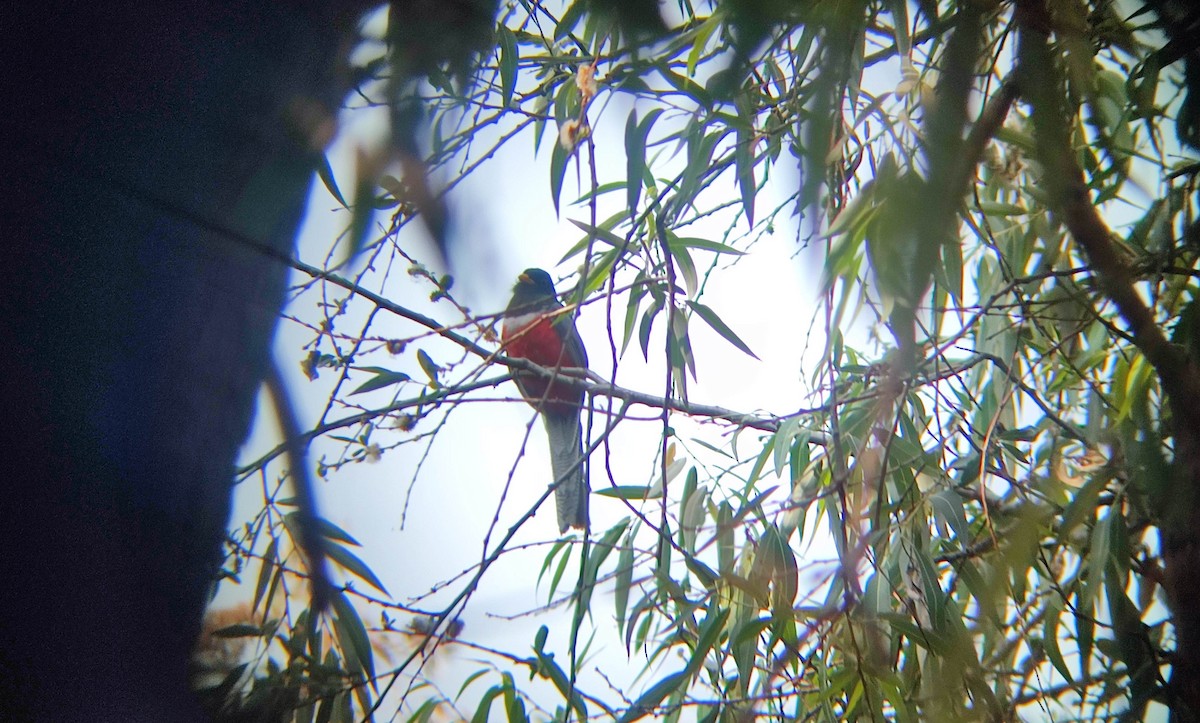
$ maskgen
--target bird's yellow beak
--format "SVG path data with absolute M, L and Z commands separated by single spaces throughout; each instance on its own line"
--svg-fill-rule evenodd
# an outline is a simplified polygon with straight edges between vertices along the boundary
M 532 280 L 526 273 L 522 272 L 518 277 L 518 282 L 525 284 L 533 284 Z

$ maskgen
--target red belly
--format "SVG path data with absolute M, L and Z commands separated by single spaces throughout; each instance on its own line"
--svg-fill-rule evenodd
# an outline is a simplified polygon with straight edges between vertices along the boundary
M 517 333 L 512 333 L 505 327 L 505 352 L 513 357 L 526 359 L 548 369 L 575 367 L 580 363 L 562 351 L 563 345 L 561 339 L 549 320 L 543 319 Z M 555 383 L 543 377 L 530 374 L 519 374 L 514 378 L 524 398 L 536 407 L 542 408 L 541 401 L 546 400 L 544 411 L 562 414 L 573 413 L 582 403 L 583 390 L 561 383 Z

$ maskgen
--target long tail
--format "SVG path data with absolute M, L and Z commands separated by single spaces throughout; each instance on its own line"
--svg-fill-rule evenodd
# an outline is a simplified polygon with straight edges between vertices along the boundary
M 554 481 L 557 485 L 555 495 L 558 523 L 562 533 L 573 527 L 587 530 L 589 524 L 588 507 L 589 488 L 583 457 L 582 427 L 578 414 L 566 415 L 543 413 L 543 419 L 550 445 L 550 454 Z

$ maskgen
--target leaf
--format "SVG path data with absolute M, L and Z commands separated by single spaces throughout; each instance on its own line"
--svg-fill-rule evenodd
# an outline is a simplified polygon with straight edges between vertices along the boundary
M 586 704 L 579 692 L 552 655 L 544 652 L 545 635 L 543 631 L 547 629 L 543 626 L 539 631 L 533 648 L 536 656 L 536 671 L 539 676 L 551 681 L 578 715 L 580 721 L 586 721 L 589 716 Z
M 751 229 L 754 225 L 754 206 L 756 191 L 756 182 L 754 174 L 754 156 L 755 134 L 750 131 L 739 130 L 734 154 L 736 175 L 748 224 Z
M 320 161 L 317 165 L 317 172 L 320 179 L 330 193 L 344 209 L 350 208 L 338 186 L 328 159 L 327 155 L 322 154 Z
M 615 548 L 617 541 L 628 527 L 631 518 L 625 517 L 615 525 L 605 532 L 604 536 L 593 545 L 591 554 L 588 558 L 582 576 L 581 586 L 586 592 L 581 602 L 581 607 L 586 610 L 589 606 L 591 592 L 594 588 L 598 577 L 600 567 Z
M 630 723 L 648 715 L 672 692 L 686 682 L 689 676 L 685 670 L 668 675 L 643 693 L 619 719 L 619 723 Z
M 323 518 L 317 517 L 315 521 L 318 531 L 324 536 L 330 539 L 340 541 L 358 547 L 362 545 L 346 531 L 328 520 Z
M 657 499 L 662 497 L 662 490 L 660 486 L 636 485 L 618 485 L 594 490 L 592 494 L 611 498 L 638 501 L 650 499 Z
M 695 35 L 691 49 L 688 55 L 687 66 L 687 77 L 694 77 L 696 73 L 696 68 L 702 54 L 715 30 L 722 25 L 720 14 L 713 13 L 701 25 Z
M 554 36 L 555 40 L 560 40 L 570 35 L 574 29 L 579 20 L 584 17 L 587 4 L 586 0 L 575 0 L 567 9 L 563 14 L 555 28 Z
M 626 350 L 633 334 L 634 325 L 640 308 L 641 301 L 645 296 L 647 291 L 644 285 L 645 279 L 645 274 L 644 270 L 639 270 L 629 294 L 626 311 L 621 349 L 622 357 Z
M 639 123 L 636 110 L 631 111 L 626 123 L 625 144 L 627 167 L 626 172 L 627 186 L 627 206 L 629 217 L 632 221 L 637 214 L 637 209 L 642 189 L 642 178 L 645 168 L 645 138 L 642 127 Z
M 656 67 L 661 76 L 673 87 L 693 100 L 702 107 L 707 108 L 712 107 L 712 97 L 706 89 L 691 79 L 672 71 L 666 63 L 660 63 Z
M 639 342 L 645 358 L 648 362 L 650 335 L 655 317 L 664 309 L 664 302 L 660 299 L 656 298 L 643 315 L 639 327 Z
M 1070 670 L 1062 654 L 1058 640 L 1061 609 L 1061 601 L 1052 599 L 1048 604 L 1045 619 L 1043 623 L 1043 645 L 1048 658 L 1052 664 L 1064 677 L 1069 684 L 1074 686 L 1075 682 Z
M 695 265 L 685 246 L 673 243 L 670 239 L 670 232 L 668 232 L 668 249 L 679 270 L 680 274 L 683 278 L 686 291 L 688 296 L 695 296 L 699 287 L 699 280 Z
M 748 355 L 757 360 L 759 359 L 741 339 L 720 318 L 712 309 L 698 302 L 686 301 L 687 305 L 716 332 L 723 338 Z
M 436 389 L 440 387 L 438 376 L 441 369 L 423 349 L 418 349 L 417 353 L 418 361 L 422 369 L 428 377 L 431 386 Z
M 342 591 L 338 591 L 332 597 L 335 627 L 342 650 L 348 656 L 346 660 L 356 662 L 358 667 L 365 671 L 369 679 L 375 679 L 372 649 L 366 629 L 356 610 Z
M 279 537 L 272 537 L 271 541 L 263 555 L 259 575 L 257 581 L 252 609 L 257 610 L 271 578 L 272 573 L 278 565 L 278 551 Z
M 410 381 L 410 376 L 402 372 L 386 370 L 382 370 L 357 387 L 347 395 L 351 396 L 377 390 L 396 384 Z
M 499 71 L 501 83 L 503 105 L 507 108 L 512 105 L 512 99 L 516 83 L 519 58 L 519 51 L 515 37 L 512 31 L 502 23 L 497 25 L 497 37 L 500 50 L 499 55 Z
M 257 625 L 243 623 L 235 624 L 212 631 L 211 635 L 215 637 L 222 638 L 257 637 L 262 637 L 264 632 L 261 626 Z
M 626 613 L 628 604 L 629 594 L 632 584 L 633 562 L 633 549 L 632 544 L 627 544 L 622 547 L 618 560 L 615 573 L 614 608 L 618 626 L 618 633 L 623 634 Z
M 704 659 L 717 643 L 731 612 L 728 608 L 710 608 L 704 620 L 700 626 L 698 640 L 686 667 L 685 672 L 691 675 L 698 674 L 703 667 Z
M 557 217 L 560 213 L 560 196 L 568 160 L 571 154 L 555 139 L 550 162 L 551 183 L 550 188 L 553 202 Z M 582 4 L 582 0 L 581 1 L 575 4 Z
M 931 506 L 936 516 L 952 529 L 960 544 L 965 548 L 969 543 L 971 538 L 966 518 L 964 505 L 961 498 L 957 492 L 950 490 L 943 490 L 929 498 Z
M 482 696 L 479 702 L 475 713 L 471 719 L 471 723 L 487 723 L 491 707 L 495 699 L 504 693 L 504 689 L 500 686 L 493 686 Z
M 744 255 L 746 253 L 728 245 L 700 238 L 688 237 L 672 237 L 671 242 L 673 244 L 677 243 L 683 246 L 712 252 L 722 254 Z
M 627 244 L 626 240 L 607 229 L 594 226 L 585 222 L 574 219 L 568 219 L 573 224 L 582 230 L 587 234 L 612 246 L 616 249 L 624 248 Z
M 363 561 L 343 546 L 329 542 L 326 546 L 326 554 L 331 560 L 344 569 L 366 582 L 379 591 L 390 597 L 390 594 L 379 579 Z

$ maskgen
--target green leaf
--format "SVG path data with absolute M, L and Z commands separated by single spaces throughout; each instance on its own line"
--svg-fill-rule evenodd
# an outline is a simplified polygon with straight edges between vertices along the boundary
M 410 376 L 402 372 L 386 370 L 382 370 L 350 392 L 348 396 L 351 396 L 376 390 L 404 382 L 410 381 Z
M 754 153 L 755 137 L 754 133 L 748 130 L 739 130 L 734 154 L 735 158 L 735 169 L 745 214 L 750 228 L 754 227 L 754 205 L 757 188 L 754 172 Z
M 504 693 L 504 689 L 500 686 L 492 686 L 481 698 L 479 702 L 475 713 L 471 719 L 471 723 L 487 723 L 489 716 L 491 707 L 495 699 Z
M 645 279 L 645 271 L 639 270 L 629 294 L 626 311 L 621 349 L 622 357 L 632 337 L 635 323 L 642 299 L 646 296 L 647 291 L 644 285 Z
M 262 627 L 258 625 L 241 623 L 235 624 L 212 631 L 212 636 L 220 638 L 261 637 L 265 634 Z
M 369 679 L 375 679 L 373 653 L 366 629 L 356 610 L 342 591 L 338 591 L 332 598 L 335 628 L 341 647 L 349 662 L 355 662 L 358 668 L 366 672 Z
M 741 339 L 720 318 L 711 308 L 694 301 L 686 301 L 687 305 L 716 332 L 723 338 L 737 348 L 753 358 L 759 359 Z
M 626 613 L 628 604 L 629 594 L 632 584 L 633 562 L 634 549 L 631 543 L 622 547 L 618 560 L 615 575 L 614 610 L 617 620 L 619 634 L 623 634 Z
M 690 676 L 685 670 L 668 675 L 643 693 L 622 716 L 618 719 L 619 723 L 630 723 L 649 715 L 667 696 L 686 682 Z
M 573 684 L 564 671 L 551 654 L 546 654 L 543 649 L 544 639 L 539 632 L 540 641 L 534 648 L 537 666 L 536 671 L 539 676 L 549 680 L 553 683 L 563 697 L 579 716 L 579 720 L 586 721 L 589 716 L 586 704 L 578 690 L 574 689 Z
M 659 499 L 662 495 L 661 488 L 656 489 L 646 485 L 618 485 L 594 490 L 592 494 L 611 498 L 638 501 L 648 499 Z
M 568 219 L 573 224 L 589 235 L 612 246 L 616 249 L 624 248 L 627 244 L 626 240 L 607 229 L 591 225 L 585 222 L 574 219 Z
M 589 592 L 584 598 L 590 597 L 590 592 L 594 587 L 599 574 L 599 569 L 615 547 L 618 540 L 628 527 L 630 519 L 626 517 L 609 529 L 592 547 L 592 552 L 588 557 L 583 573 L 582 587 Z M 589 600 L 585 599 L 581 604 L 583 608 L 587 609 Z
M 664 307 L 664 302 L 660 299 L 656 298 L 643 315 L 639 327 L 639 342 L 645 358 L 648 362 L 650 335 L 654 320 Z
M 418 349 L 417 354 L 419 364 L 427 376 L 432 387 L 436 389 L 441 386 L 438 377 L 441 369 L 423 349 Z
M 670 240 L 670 232 L 668 232 L 668 248 L 672 258 L 675 262 L 683 279 L 688 296 L 695 296 L 699 287 L 699 280 L 695 265 L 685 246 L 674 243 Z
M 575 0 L 562 15 L 558 23 L 555 28 L 554 37 L 555 40 L 561 40 L 571 34 L 580 19 L 585 16 L 585 12 L 588 4 L 585 0 Z
M 708 108 L 712 106 L 712 97 L 706 89 L 691 79 L 672 71 L 666 63 L 660 63 L 655 67 L 667 83 L 693 100 L 702 107 Z
M 358 547 L 362 545 L 346 531 L 328 520 L 323 518 L 317 517 L 315 521 L 318 531 L 324 536 L 330 539 L 340 541 Z
M 499 48 L 499 71 L 501 84 L 503 104 L 506 108 L 511 106 L 514 90 L 516 83 L 519 58 L 519 51 L 514 33 L 502 23 L 497 26 L 497 37 Z
M 746 253 L 728 245 L 700 238 L 688 237 L 671 237 L 672 246 L 677 243 L 681 246 L 703 250 L 721 254 L 745 255 Z
M 335 178 L 327 156 L 323 154 L 317 166 L 317 172 L 320 179 L 328 191 L 338 202 L 344 209 L 348 209 L 349 207 L 342 193 L 339 188 Z
M 1075 682 L 1070 670 L 1062 654 L 1058 640 L 1061 610 L 1061 601 L 1052 599 L 1047 606 L 1045 618 L 1043 622 L 1043 645 L 1048 658 L 1052 664 L 1064 677 L 1069 684 L 1074 686 Z
M 645 168 L 645 138 L 635 110 L 631 111 L 626 123 L 625 140 L 625 146 L 627 166 L 626 173 L 627 185 L 627 206 L 629 217 L 632 221 L 637 214 L 637 209 L 642 189 L 642 179 Z
M 271 541 L 263 555 L 259 575 L 257 581 L 252 609 L 257 611 L 273 572 L 278 567 L 278 551 L 279 537 L 272 537 Z
M 560 213 L 560 197 L 568 161 L 571 155 L 555 137 L 550 163 L 551 182 L 550 187 L 553 202 L 557 217 Z M 582 4 L 582 1 L 575 4 Z
M 710 608 L 704 620 L 700 626 L 697 643 L 688 662 L 685 672 L 692 675 L 699 673 L 703 667 L 704 660 L 719 640 L 731 611 L 727 608 Z
M 331 560 L 344 569 L 366 582 L 379 591 L 390 597 L 390 594 L 379 579 L 363 561 L 343 546 L 331 542 L 326 544 L 326 553 Z
M 930 504 L 937 518 L 952 529 L 959 542 L 964 548 L 969 544 L 971 537 L 962 500 L 957 492 L 950 490 L 943 490 L 929 498 Z

